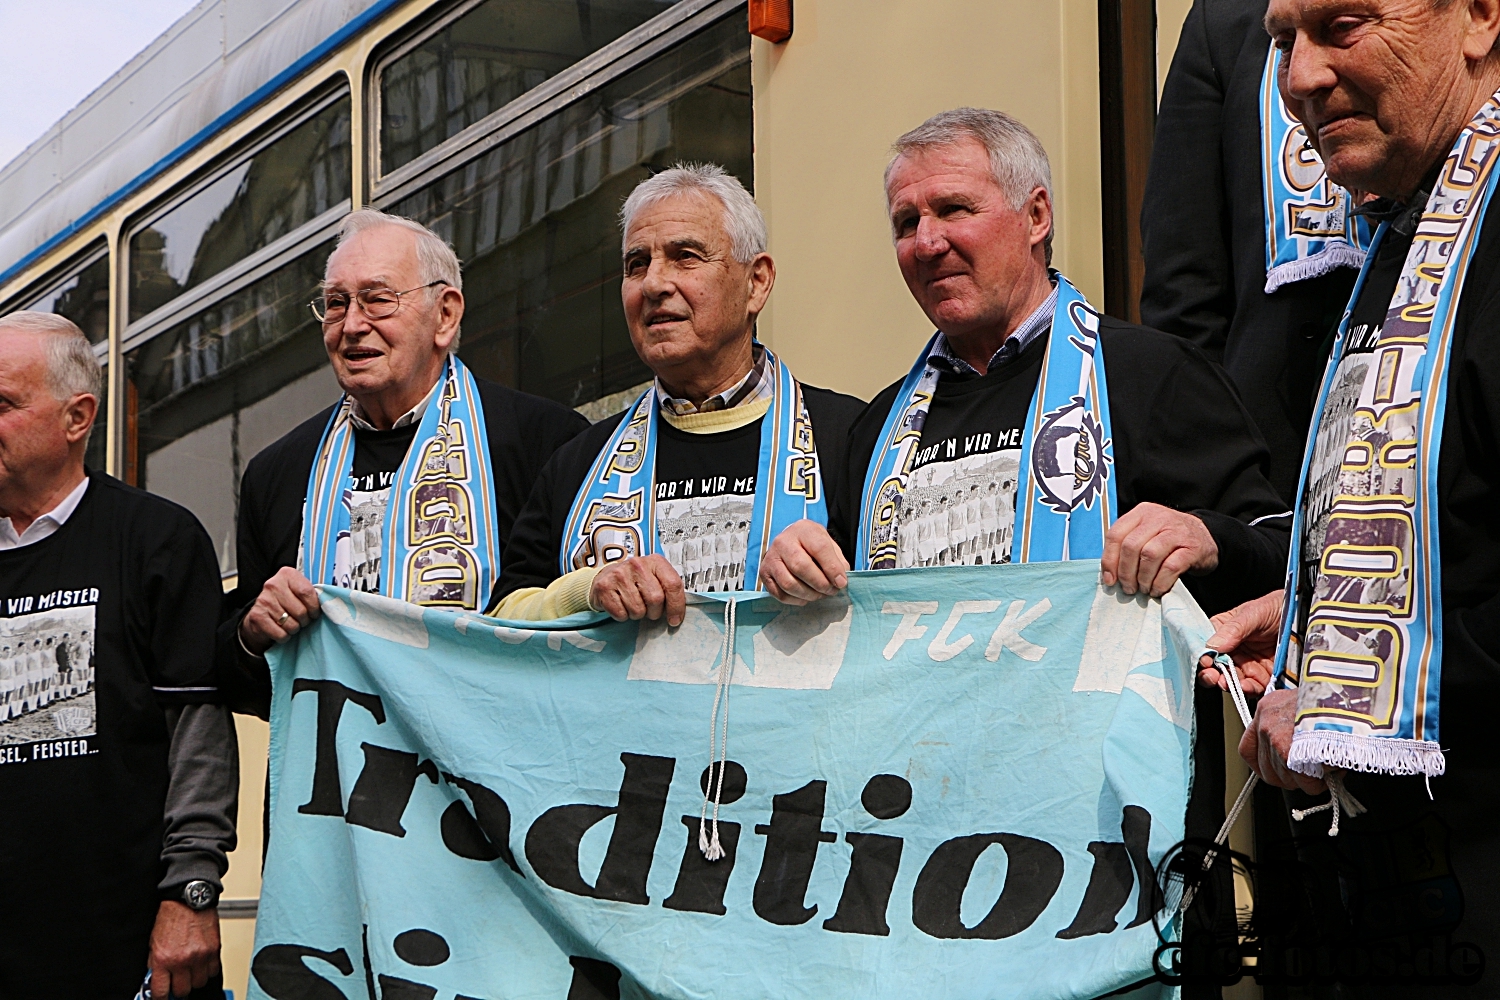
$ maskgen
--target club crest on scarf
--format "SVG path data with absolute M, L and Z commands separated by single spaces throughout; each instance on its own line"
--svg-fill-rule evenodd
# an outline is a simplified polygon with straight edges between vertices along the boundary
M 381 531 L 380 594 L 424 606 L 479 610 L 487 604 L 492 584 L 499 574 L 499 546 L 484 413 L 474 377 L 456 357 L 450 356 L 392 486 Z M 355 446 L 350 416 L 354 400 L 346 394 L 333 411 L 310 474 L 298 563 L 313 582 L 348 586 L 335 578 L 337 540 L 349 534 L 351 517 L 347 493 Z
M 1107 441 L 1102 427 L 1089 410 L 1084 398 L 1076 396 L 1065 405 L 1044 415 L 1033 455 L 1032 472 L 1042 503 L 1057 513 L 1065 515 L 1080 507 L 1088 510 L 1102 493 L 1108 476 Z
M 1011 562 L 1096 558 L 1103 554 L 1103 537 L 1114 518 L 1116 503 L 1109 467 L 1113 462 L 1107 395 L 1099 336 L 1099 316 L 1065 277 L 1055 271 L 1057 297 L 1045 355 L 1023 433 Z M 940 334 L 933 335 L 905 379 L 883 427 L 865 479 L 856 549 L 856 569 L 892 569 L 898 565 L 900 514 L 920 446 L 926 419 L 940 375 L 928 362 Z
M 1298 707 L 1289 763 L 1317 775 L 1326 766 L 1385 773 L 1439 775 L 1446 768 L 1439 740 L 1438 698 L 1442 663 L 1442 626 L 1437 477 L 1453 333 L 1467 271 L 1495 185 L 1500 154 L 1500 98 L 1497 92 L 1466 127 L 1450 152 L 1427 202 L 1378 337 L 1351 351 L 1350 314 L 1370 269 L 1367 262 L 1340 328 L 1323 384 L 1299 490 L 1277 675 L 1283 685 L 1298 685 Z M 1304 562 L 1317 574 L 1304 594 Z
M 660 410 L 654 385 L 638 398 L 594 462 L 570 510 L 559 555 L 559 572 L 602 566 L 619 559 L 661 552 L 654 512 L 656 443 Z M 760 555 L 782 529 L 805 517 L 826 525 L 827 510 L 813 433 L 800 386 L 780 359 L 765 348 L 773 384 L 772 400 L 761 426 L 757 485 L 741 586 L 746 590 L 756 589 Z

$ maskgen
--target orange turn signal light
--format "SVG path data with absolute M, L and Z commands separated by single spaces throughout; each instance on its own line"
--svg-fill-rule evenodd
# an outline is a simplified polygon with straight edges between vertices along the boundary
M 792 0 L 749 0 L 749 33 L 773 43 L 783 43 L 792 36 Z

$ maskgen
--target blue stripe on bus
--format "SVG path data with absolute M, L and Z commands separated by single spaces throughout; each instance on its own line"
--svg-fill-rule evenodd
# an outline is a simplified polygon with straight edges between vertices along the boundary
M 304 73 L 330 53 L 404 0 L 379 0 L 288 67 L 99 203 L 72 223 L 0 273 L 1 286 L 69 238 L 96 221 L 109 210 L 134 193 L 259 104 Z M 351 89 L 361 81 L 350 81 Z

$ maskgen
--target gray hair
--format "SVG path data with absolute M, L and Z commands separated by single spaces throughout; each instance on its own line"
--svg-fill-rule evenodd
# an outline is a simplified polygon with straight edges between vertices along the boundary
M 66 401 L 79 394 L 92 394 L 97 400 L 102 394 L 102 374 L 100 364 L 92 346 L 80 328 L 67 317 L 50 312 L 20 311 L 0 317 L 0 330 L 12 329 L 45 336 L 46 374 L 49 389 L 58 400 Z
M 343 219 L 339 231 L 335 251 L 354 236 L 371 229 L 387 226 L 403 229 L 414 234 L 419 280 L 424 285 L 442 282 L 461 292 L 462 288 L 461 262 L 450 244 L 439 235 L 415 220 L 382 212 L 374 209 L 362 209 L 350 213 Z M 461 335 L 459 330 L 449 348 L 450 353 L 458 351 Z M 429 300 L 441 293 L 441 287 L 428 288 Z
M 885 170 L 884 179 L 887 189 L 892 171 L 900 157 L 934 148 L 951 146 L 970 141 L 978 142 L 988 152 L 992 175 L 1014 209 L 1020 209 L 1025 206 L 1033 191 L 1040 186 L 1051 195 L 1050 161 L 1041 142 L 1023 123 L 1001 111 L 968 107 L 961 107 L 934 115 L 896 140 L 892 148 L 893 157 Z M 1051 263 L 1053 234 L 1049 231 L 1044 243 L 1047 264 Z
M 715 163 L 678 163 L 671 168 L 642 181 L 625 200 L 620 212 L 623 255 L 629 230 L 640 210 L 675 196 L 697 192 L 716 197 L 724 207 L 723 228 L 730 239 L 734 258 L 741 263 L 748 263 L 767 249 L 767 228 L 763 215 L 752 197 L 739 180 Z

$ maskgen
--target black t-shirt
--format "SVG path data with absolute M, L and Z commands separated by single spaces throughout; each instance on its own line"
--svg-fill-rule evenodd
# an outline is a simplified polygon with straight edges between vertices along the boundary
M 696 435 L 661 421 L 657 444 L 655 518 L 662 553 L 678 571 L 688 591 L 724 591 L 740 589 L 743 580 L 760 454 L 761 419 L 730 431 Z
M 391 487 L 420 425 L 415 422 L 402 428 L 385 431 L 355 429 L 354 433 L 356 445 L 349 486 L 350 529 L 347 554 L 340 553 L 336 561 L 335 577 L 352 589 L 368 593 L 379 592 L 382 549 L 382 533 Z
M 1046 337 L 1040 337 L 1017 359 L 984 376 L 950 376 L 940 379 L 923 425 L 921 439 L 898 517 L 897 567 L 1009 563 L 1022 430 L 1031 400 L 1031 387 L 1022 392 L 1006 391 L 1006 385 L 1017 380 L 1034 388 Z
M 1282 586 L 1290 524 L 1286 508 L 1266 478 L 1268 457 L 1263 441 L 1225 374 L 1185 340 L 1102 316 L 1101 337 L 1110 406 L 1116 493 L 1121 515 L 1144 501 L 1198 514 L 1220 548 L 1218 569 L 1184 580 L 1204 610 L 1212 615 Z M 917 488 L 910 509 L 917 538 L 902 542 L 911 565 L 1005 561 L 1009 555 L 1021 429 L 1034 394 L 1048 338 L 1042 335 L 1013 362 L 983 376 L 942 375 L 928 413 L 912 485 Z M 878 395 L 850 432 L 846 498 L 830 527 L 851 561 L 863 483 L 880 431 L 901 387 L 898 381 Z
M 159 903 L 170 736 L 162 707 L 219 700 L 212 644 L 219 607 L 219 578 L 213 545 L 192 513 L 95 471 L 78 506 L 57 532 L 31 545 L 0 552 L 0 828 L 0 998 L 122 999 L 134 994 L 147 968 L 149 936 Z
M 259 594 L 266 581 L 282 567 L 296 566 L 306 489 L 317 449 L 333 409 L 331 405 L 266 448 L 250 461 L 241 482 L 237 536 L 238 580 L 236 589 L 224 597 L 216 656 L 227 701 L 235 711 L 266 717 L 270 711 L 270 683 L 265 661 L 245 654 L 235 634 L 241 615 Z M 555 450 L 589 425 L 581 415 L 562 404 L 476 378 L 484 412 L 493 479 L 502 568 L 509 560 L 512 528 L 541 468 Z M 351 472 L 378 489 L 381 472 L 394 473 L 405 453 L 401 440 L 408 446 L 417 428 L 385 432 L 357 431 L 355 465 Z
M 509 552 L 495 600 L 523 587 L 545 587 L 560 575 L 558 553 L 563 543 L 565 523 L 585 475 L 623 417 L 623 413 L 605 419 L 559 449 L 543 469 L 513 531 Z M 732 431 L 698 435 L 672 427 L 661 420 L 657 457 L 657 481 L 682 484 L 691 473 L 698 481 L 699 498 L 703 479 L 713 479 L 720 507 L 743 504 L 745 480 L 757 475 L 761 420 Z M 813 436 L 830 510 L 841 502 L 846 439 L 851 425 L 864 406 L 859 399 L 803 384 L 804 401 L 813 427 Z M 720 559 L 718 537 L 714 540 L 712 561 L 705 561 L 701 525 L 695 550 L 689 545 L 686 531 L 679 570 L 697 568 L 699 584 L 715 583 L 718 589 L 736 589 L 743 575 L 743 549 Z M 659 537 L 669 561 L 676 546 L 675 528 L 670 536 L 660 534 L 662 510 L 658 508 Z M 739 528 L 736 520 L 732 532 L 722 537 L 726 550 Z M 691 505 L 682 506 L 685 521 L 692 524 Z M 741 575 L 733 577 L 729 568 L 738 561 Z M 710 575 L 701 575 L 706 564 Z

